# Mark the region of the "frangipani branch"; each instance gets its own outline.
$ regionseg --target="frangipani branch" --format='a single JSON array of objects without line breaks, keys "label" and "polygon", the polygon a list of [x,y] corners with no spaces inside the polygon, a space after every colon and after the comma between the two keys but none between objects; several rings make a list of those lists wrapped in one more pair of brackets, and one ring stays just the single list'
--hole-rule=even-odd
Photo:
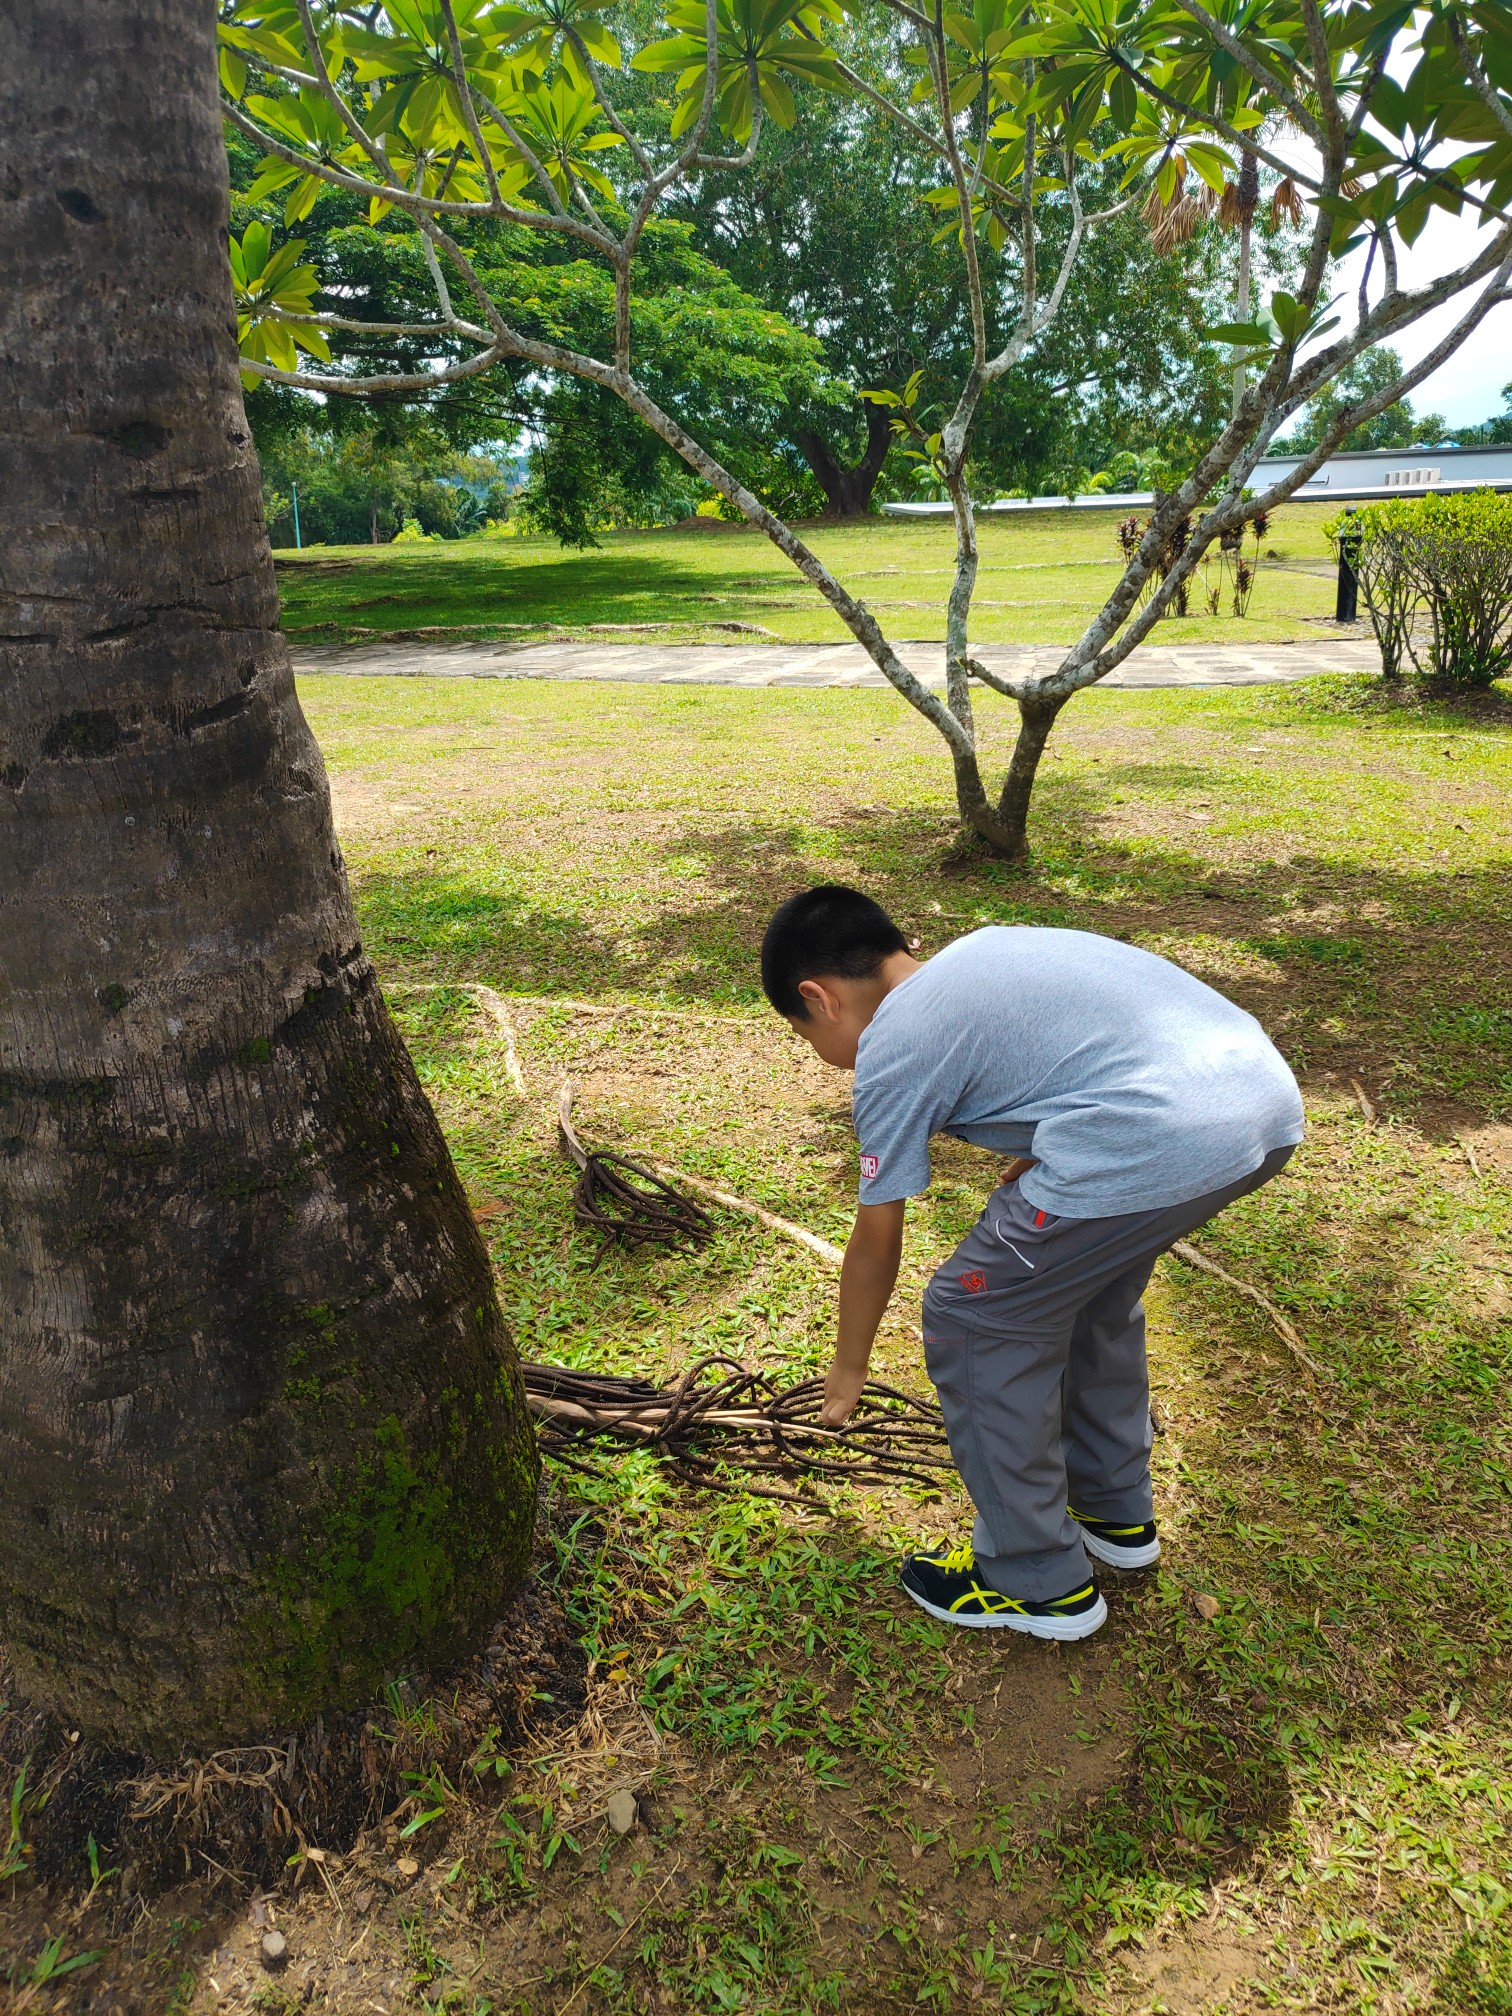
[{"label": "frangipani branch", "polygon": [[[760,153],[767,106],[791,102],[780,62],[734,39],[716,0],[674,0],[677,34],[645,68],[679,68],[672,144],[651,143],[617,99],[593,35],[552,13],[536,46],[569,51],[580,111],[608,127],[576,155],[496,59],[475,70],[457,0],[434,0],[442,27],[416,61],[457,103],[442,133],[403,132],[404,111],[363,118],[339,62],[324,62],[312,0],[294,0],[314,66],[308,75],[276,60],[259,67],[320,98],[352,143],[334,160],[263,129],[238,101],[226,116],[276,162],[405,216],[419,233],[439,312],[435,322],[377,322],[252,299],[248,320],[478,349],[410,372],[292,371],[247,358],[249,375],[323,394],[427,393],[508,361],[590,382],[624,401],[688,467],[764,534],[832,607],[884,676],[947,742],[962,818],[995,848],[1020,854],[1034,769],[1059,706],[1118,666],[1164,615],[1212,540],[1293,495],[1352,428],[1415,388],[1508,294],[1512,231],[1493,201],[1506,176],[1483,146],[1479,181],[1429,161],[1473,92],[1512,137],[1512,109],[1480,57],[1485,29],[1458,10],[1411,47],[1412,60],[1430,64],[1451,50],[1459,69],[1438,79],[1446,112],[1404,149],[1365,125],[1397,41],[1376,48],[1348,0],[1247,0],[1242,26],[1217,17],[1209,0],[1177,0],[1188,28],[1170,50],[1170,17],[1136,9],[1122,42],[1109,41],[1100,0],[1043,0],[1034,21],[1047,40],[990,60],[954,27],[943,0],[881,0],[927,67],[927,111],[914,112],[820,40],[823,0],[787,20],[785,49],[805,51],[790,78],[822,77],[883,113],[948,181],[928,199],[953,211],[971,356],[938,435],[897,396],[898,429],[941,482],[954,514],[957,554],[946,614],[946,692],[943,700],[910,674],[868,607],[647,388],[631,367],[631,315],[637,251],[663,199],[693,175],[742,172]],[[1211,183],[1227,148],[1308,193],[1315,212],[1291,295],[1278,292],[1250,343],[1264,366],[1183,480],[1161,498],[1135,554],[1102,609],[1048,679],[1011,682],[987,673],[969,651],[969,627],[978,561],[969,449],[983,394],[1047,342],[1097,228],[1125,212],[1200,137],[1199,169]],[[613,281],[612,359],[515,328],[457,233],[502,223],[604,260]],[[1468,286],[1477,296],[1419,366],[1337,415],[1319,446],[1256,499],[1242,492],[1279,428],[1371,346],[1392,339]],[[1400,290],[1393,221],[1413,198],[1468,206],[1502,223],[1490,247],[1427,289]],[[979,775],[970,678],[1017,699],[1022,730],[995,808]],[[1352,332],[1309,346],[1332,259],[1353,226],[1371,238]],[[1140,110],[1118,114],[1124,139],[1103,147],[1068,107],[1085,85],[1058,82],[1056,65],[1078,64],[1100,94],[1091,121],[1114,117],[1115,84]],[[1240,106],[1254,119],[1285,118],[1317,148],[1318,162],[1300,170],[1240,119]],[[1084,161],[1130,160],[1118,200],[1087,210]],[[625,164],[612,186],[589,162],[589,149],[619,144]],[[414,152],[414,184],[390,164],[390,134]],[[1006,232],[1019,257],[993,269],[982,246],[1002,247]],[[1007,182],[988,135],[1015,150]],[[454,275],[477,305],[464,315],[451,297]],[[1393,184],[1391,214],[1381,215],[1374,191]],[[734,143],[723,151],[712,138],[717,118]]]}]

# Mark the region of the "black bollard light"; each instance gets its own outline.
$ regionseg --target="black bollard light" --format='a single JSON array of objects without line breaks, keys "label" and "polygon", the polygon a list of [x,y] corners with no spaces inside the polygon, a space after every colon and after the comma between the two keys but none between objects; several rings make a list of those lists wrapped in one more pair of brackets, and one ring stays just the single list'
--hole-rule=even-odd
[{"label": "black bollard light", "polygon": [[1336,536],[1338,566],[1335,620],[1339,623],[1355,623],[1358,611],[1358,578],[1356,570],[1363,536],[1351,510],[1345,510],[1344,519]]}]

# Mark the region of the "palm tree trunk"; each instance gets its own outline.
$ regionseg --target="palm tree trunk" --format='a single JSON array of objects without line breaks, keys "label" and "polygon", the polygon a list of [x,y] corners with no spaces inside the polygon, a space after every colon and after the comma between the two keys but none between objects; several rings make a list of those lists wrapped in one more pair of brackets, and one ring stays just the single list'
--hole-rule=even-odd
[{"label": "palm tree trunk", "polygon": [[511,1347],[464,1194],[359,940],[320,759],[294,694],[239,382],[226,251],[227,175],[215,81],[214,10],[198,0],[54,0],[6,9],[0,31],[0,842],[0,1631],[32,1696],[83,1726],[146,1748],[285,1730],[316,1710],[359,1702],[385,1677],[450,1659],[478,1642],[529,1559],[537,1459]]}]

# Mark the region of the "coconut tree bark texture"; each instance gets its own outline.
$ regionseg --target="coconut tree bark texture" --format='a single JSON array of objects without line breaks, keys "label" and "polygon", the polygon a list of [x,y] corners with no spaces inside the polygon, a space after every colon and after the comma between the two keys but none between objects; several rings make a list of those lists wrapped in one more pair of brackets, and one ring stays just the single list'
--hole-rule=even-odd
[{"label": "coconut tree bark texture", "polygon": [[209,0],[0,0],[0,926],[0,1631],[31,1694],[79,1725],[143,1747],[231,1740],[362,1699],[387,1676],[440,1663],[477,1643],[528,1560],[538,1464],[513,1352],[461,1186],[360,943],[319,754],[295,698],[240,389],[226,242],[227,184]]}]

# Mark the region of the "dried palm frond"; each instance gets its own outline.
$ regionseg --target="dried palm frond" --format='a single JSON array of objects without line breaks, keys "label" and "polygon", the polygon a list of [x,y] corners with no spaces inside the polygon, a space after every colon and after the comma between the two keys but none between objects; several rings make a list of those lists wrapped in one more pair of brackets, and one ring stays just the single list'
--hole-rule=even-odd
[{"label": "dried palm frond", "polygon": [[1147,226],[1152,246],[1159,255],[1165,256],[1190,240],[1212,215],[1215,201],[1212,191],[1203,183],[1188,191],[1184,183],[1179,184],[1168,203],[1162,200],[1156,188],[1152,187],[1141,209],[1141,215]]},{"label": "dried palm frond", "polygon": [[[676,1384],[661,1387],[643,1379],[583,1372],[552,1364],[528,1363],[521,1367],[526,1395],[543,1451],[573,1460],[569,1452],[600,1439],[659,1451],[684,1481],[715,1490],[740,1490],[790,1501],[805,1495],[744,1481],[746,1477],[875,1485],[930,1484],[952,1467],[939,1408],[876,1382],[867,1382],[854,1414],[839,1428],[820,1424],[824,1382],[812,1378],[785,1388],[720,1353],[694,1363]],[[720,1472],[745,1473],[739,1482]]]},{"label": "dried palm frond", "polygon": [[[1239,189],[1233,181],[1226,181],[1222,190],[1216,199],[1216,213],[1218,222],[1224,229],[1231,230],[1237,229],[1246,221],[1244,208]],[[1253,204],[1248,214],[1253,217]]]},{"label": "dried palm frond", "polygon": [[1270,213],[1272,225],[1278,227],[1284,218],[1294,228],[1300,226],[1305,215],[1302,195],[1293,179],[1288,176],[1280,181],[1272,193],[1270,201]]}]

